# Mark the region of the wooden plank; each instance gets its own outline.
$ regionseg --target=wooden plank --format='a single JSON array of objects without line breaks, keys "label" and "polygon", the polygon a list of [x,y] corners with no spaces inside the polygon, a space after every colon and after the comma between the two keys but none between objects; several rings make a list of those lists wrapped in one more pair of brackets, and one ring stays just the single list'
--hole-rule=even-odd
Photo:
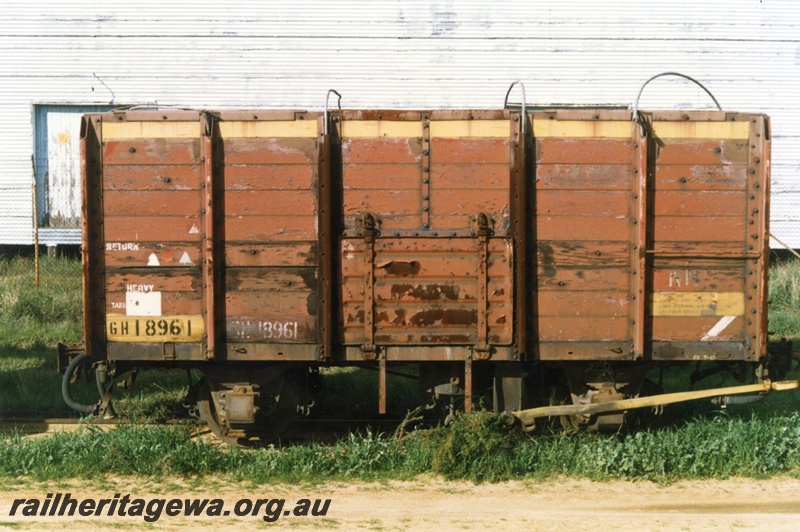
[{"label": "wooden plank", "polygon": [[220,133],[223,139],[240,138],[317,138],[317,120],[261,120],[259,121],[219,121]]},{"label": "wooden plank", "polygon": [[536,236],[538,240],[587,242],[585,241],[629,241],[630,235],[630,221],[622,218],[604,218],[585,216],[536,216]]},{"label": "wooden plank", "polygon": [[749,139],[749,122],[716,122],[694,121],[656,121],[652,123],[653,135],[658,139],[740,139],[738,140]]},{"label": "wooden plank", "polygon": [[246,316],[229,316],[226,320],[226,337],[227,341],[236,343],[253,342],[271,344],[293,344],[316,343],[318,339],[317,321],[315,317],[304,315],[294,316],[280,315],[276,316],[266,315],[250,315]]},{"label": "wooden plank", "polygon": [[419,190],[361,189],[349,189],[344,191],[343,196],[342,212],[346,215],[355,215],[367,212],[372,212],[382,219],[388,215],[409,215],[421,212],[421,196]]},{"label": "wooden plank", "polygon": [[655,162],[659,165],[678,164],[707,165],[746,165],[748,161],[749,149],[749,142],[740,140],[719,140],[697,141],[671,140],[658,148]]},{"label": "wooden plank", "polygon": [[112,242],[190,242],[199,241],[201,236],[200,230],[202,226],[199,215],[185,217],[153,216],[144,218],[140,217],[128,217],[112,216],[106,213],[104,226],[105,241]]},{"label": "wooden plank", "polygon": [[279,217],[303,215],[315,215],[317,196],[316,191],[306,190],[252,190],[246,191],[230,190],[225,192],[225,216],[230,217],[240,216],[247,218],[252,216]]},{"label": "wooden plank", "polygon": [[142,242],[105,242],[105,264],[109,267],[146,267],[151,264],[173,267],[194,267],[200,265],[200,247],[198,243],[185,243],[176,242],[164,243]]},{"label": "wooden plank", "polygon": [[435,168],[435,164],[458,163],[480,164],[501,163],[509,164],[511,156],[508,139],[487,139],[431,138],[431,166]]},{"label": "wooden plank", "polygon": [[157,138],[180,139],[199,139],[202,135],[200,120],[188,121],[116,121],[104,120],[102,127],[102,140],[106,142],[124,139],[153,139]]},{"label": "wooden plank", "polygon": [[[705,337],[709,343],[716,342],[743,341],[744,333],[744,318],[740,316],[735,317],[728,325],[722,317],[653,317],[652,322],[652,341],[700,341]],[[713,336],[708,335],[713,332]]]},{"label": "wooden plank", "polygon": [[430,134],[431,138],[448,138],[452,139],[459,138],[509,138],[511,132],[510,121],[506,119],[504,120],[432,120],[430,123]]},{"label": "wooden plank", "polygon": [[537,289],[541,291],[592,291],[617,292],[627,290],[629,285],[629,268],[548,268],[540,266],[537,270]]},{"label": "wooden plank", "polygon": [[660,291],[651,293],[651,316],[743,316],[745,309],[745,292],[701,292],[697,291],[689,292]]},{"label": "wooden plank", "polygon": [[344,190],[355,189],[392,189],[397,190],[406,189],[420,190],[422,175],[422,167],[418,164],[348,164],[343,166],[343,186]]},{"label": "wooden plank", "polygon": [[107,141],[103,152],[103,166],[120,165],[196,165],[200,163],[200,139],[162,139],[147,138],[139,140]]},{"label": "wooden plank", "polygon": [[621,191],[584,191],[578,190],[564,191],[542,190],[536,193],[536,209],[537,215],[558,215],[581,216],[608,217],[627,216],[629,212],[629,199],[630,193]]},{"label": "wooden plank", "polygon": [[450,216],[459,215],[470,216],[482,212],[492,215],[495,219],[495,223],[500,224],[504,211],[508,213],[510,200],[508,189],[479,189],[475,188],[470,190],[450,189],[440,186],[431,186],[430,203],[432,221],[438,216]]},{"label": "wooden plank", "polygon": [[367,139],[378,138],[421,138],[423,135],[423,127],[422,122],[418,121],[367,120],[344,120],[342,123],[342,139],[363,138]]},{"label": "wooden plank", "polygon": [[344,165],[359,164],[420,164],[422,154],[421,139],[403,138],[357,139],[351,139],[342,140],[342,160]]},{"label": "wooden plank", "polygon": [[203,340],[205,332],[203,315],[171,315],[147,317],[134,317],[122,315],[110,314],[106,316],[106,332],[108,341],[131,343],[160,343],[171,342],[178,343],[199,342]]},{"label": "wooden plank", "polygon": [[104,193],[104,208],[107,213],[111,213],[115,216],[146,217],[165,215],[184,217],[198,214],[201,209],[202,198],[199,191],[115,191],[109,190]]},{"label": "wooden plank", "polygon": [[[198,315],[202,314],[202,302],[201,295],[196,292],[171,292],[165,291],[161,293],[161,307],[163,315]],[[126,314],[127,292],[111,291],[107,293],[107,301],[106,305],[107,313]]]},{"label": "wooden plank", "polygon": [[560,290],[556,291],[537,291],[535,298],[536,316],[552,316],[615,317],[628,317],[630,302],[627,291],[605,291],[595,292],[580,290]]},{"label": "wooden plank", "polygon": [[152,267],[147,269],[127,270],[109,270],[106,279],[106,292],[190,292],[199,291],[200,280],[197,270],[191,270],[172,268],[160,268]]},{"label": "wooden plank", "polygon": [[746,196],[744,191],[718,191],[657,191],[652,194],[654,206],[653,211],[656,216],[692,216],[721,217],[728,216],[746,218]]},{"label": "wooden plank", "polygon": [[689,241],[711,241],[730,242],[734,241],[743,242],[745,238],[745,223],[744,218],[736,217],[697,217],[675,216],[657,216],[653,223],[654,240],[659,242],[672,241],[684,242]]},{"label": "wooden plank", "polygon": [[631,138],[632,125],[630,121],[586,120],[546,120],[534,119],[533,124],[533,132],[534,138],[545,138],[549,137],[564,138]]},{"label": "wooden plank", "polygon": [[549,241],[539,240],[536,247],[537,262],[545,268],[554,267],[587,266],[591,267],[608,266],[627,266],[630,261],[630,244],[626,242],[592,242],[564,241]]},{"label": "wooden plank", "polygon": [[240,165],[263,164],[270,165],[293,164],[317,164],[317,147],[315,138],[272,138],[268,139],[236,138],[224,140],[224,160],[226,165]]},{"label": "wooden plank", "polygon": [[316,179],[316,169],[314,165],[306,164],[247,164],[245,165],[225,165],[224,170],[224,180],[226,190],[310,190],[314,188]]},{"label": "wooden plank", "polygon": [[507,190],[510,185],[510,170],[508,164],[482,164],[478,165],[468,164],[456,164],[438,163],[431,168],[430,179],[434,189],[442,188],[458,190],[483,189],[500,189]]},{"label": "wooden plank", "polygon": [[537,318],[539,340],[544,342],[551,341],[572,341],[576,342],[593,341],[624,341],[628,339],[628,317],[581,317],[561,316],[555,317],[541,316]]},{"label": "wooden plank", "polygon": [[201,167],[197,165],[109,165],[104,168],[103,179],[104,190],[124,190],[128,191],[141,190],[200,190],[200,177]]},{"label": "wooden plank", "polygon": [[312,267],[298,267],[296,268],[229,268],[226,272],[225,282],[227,292],[263,291],[268,292],[315,292],[318,288],[317,269]]},{"label": "wooden plank", "polygon": [[536,165],[536,190],[554,189],[573,190],[628,190],[630,186],[632,168],[626,164],[559,164],[544,163]]},{"label": "wooden plank", "polygon": [[670,164],[658,164],[655,169],[655,190],[708,190],[712,191],[727,190],[746,190],[747,176],[747,168],[743,165],[718,165]]},{"label": "wooden plank", "polygon": [[652,290],[656,292],[663,291],[672,292],[676,291],[697,292],[735,292],[742,291],[745,284],[745,270],[742,264],[719,265],[715,267],[710,267],[696,261],[689,262],[676,260],[670,265],[662,263],[653,267],[652,276]]},{"label": "wooden plank", "polygon": [[255,215],[246,217],[240,216],[225,217],[225,240],[244,242],[301,241],[314,240],[317,236],[317,220],[315,216],[260,216]]},{"label": "wooden plank", "polygon": [[319,259],[317,241],[306,242],[260,243],[244,244],[226,243],[225,249],[226,267],[251,267],[260,266],[283,267],[306,266],[316,266]]},{"label": "wooden plank", "polygon": [[268,316],[278,319],[282,317],[295,317],[302,316],[315,317],[318,310],[318,293],[310,291],[278,292],[256,291],[235,292],[227,291],[225,295],[226,303],[225,302],[226,316],[230,317],[255,316]]},{"label": "wooden plank", "polygon": [[632,142],[629,138],[624,140],[610,139],[575,139],[545,138],[536,140],[536,164],[563,164],[578,165],[582,164],[619,165],[627,165],[631,164],[633,153]]}]

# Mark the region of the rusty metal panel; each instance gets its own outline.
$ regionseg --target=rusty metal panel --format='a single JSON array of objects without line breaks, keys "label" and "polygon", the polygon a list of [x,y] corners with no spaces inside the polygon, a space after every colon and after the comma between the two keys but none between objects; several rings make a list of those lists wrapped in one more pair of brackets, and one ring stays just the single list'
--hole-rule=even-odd
[{"label": "rusty metal panel", "polygon": [[[478,291],[479,250],[476,240],[463,238],[378,238],[375,243],[374,274],[374,317],[375,341],[380,345],[469,345],[478,343]],[[493,345],[507,345],[512,342],[513,306],[513,247],[507,238],[490,239],[487,266],[488,287],[487,291],[488,307],[486,311],[489,342]],[[356,239],[342,239],[342,298],[344,326],[340,342],[349,345],[361,345],[364,341],[365,309],[364,286],[365,266],[363,241]]]}]

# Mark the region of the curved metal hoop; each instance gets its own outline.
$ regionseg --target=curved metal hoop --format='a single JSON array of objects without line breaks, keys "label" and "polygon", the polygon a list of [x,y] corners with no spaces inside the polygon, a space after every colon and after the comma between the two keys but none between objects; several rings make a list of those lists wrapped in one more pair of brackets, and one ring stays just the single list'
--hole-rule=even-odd
[{"label": "curved metal hoop", "polygon": [[719,103],[713,95],[703,84],[691,77],[677,72],[663,72],[650,78],[641,86],[635,102],[633,116],[633,121],[636,122],[638,118],[639,101],[643,91],[647,84],[660,77],[669,75],[681,77],[695,83],[709,95],[716,105],[718,110],[723,111]]},{"label": "curved metal hoop", "polygon": [[342,96],[339,92],[333,89],[330,89],[326,96],[325,108],[324,113],[324,134],[328,136],[329,130],[329,98],[332,92],[338,97],[337,106],[341,116],[341,100]]},{"label": "curved metal hoop", "polygon": [[517,81],[512,82],[507,91],[504,102],[504,109],[508,109],[508,99],[511,91],[515,85],[519,85],[521,87],[522,93],[521,120],[522,118],[522,132],[525,133],[526,129],[526,95],[524,83],[520,80],[515,80]]}]

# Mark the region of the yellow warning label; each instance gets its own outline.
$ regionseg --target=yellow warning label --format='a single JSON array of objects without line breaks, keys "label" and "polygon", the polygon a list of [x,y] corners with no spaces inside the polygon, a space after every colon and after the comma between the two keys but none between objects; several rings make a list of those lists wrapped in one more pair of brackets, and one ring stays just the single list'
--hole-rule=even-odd
[{"label": "yellow warning label", "polygon": [[115,314],[108,314],[106,320],[106,329],[108,341],[133,343],[194,342],[202,341],[204,336],[204,321],[202,316],[187,315],[171,316],[131,316]]},{"label": "yellow warning label", "polygon": [[652,295],[652,316],[659,316],[697,317],[706,316],[710,317],[719,316],[740,316],[744,314],[744,292],[657,292]]}]

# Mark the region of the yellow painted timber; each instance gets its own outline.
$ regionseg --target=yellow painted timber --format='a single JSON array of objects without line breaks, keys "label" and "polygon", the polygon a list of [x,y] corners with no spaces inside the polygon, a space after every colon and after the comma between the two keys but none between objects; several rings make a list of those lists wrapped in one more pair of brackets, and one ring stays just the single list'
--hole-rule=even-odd
[{"label": "yellow painted timber", "polygon": [[250,121],[220,122],[219,126],[222,138],[315,138],[317,135],[317,122],[314,120],[288,120],[284,121]]},{"label": "yellow painted timber", "polygon": [[343,138],[378,138],[382,137],[401,138],[422,138],[422,122],[416,121],[359,120],[343,120]]},{"label": "yellow painted timber", "polygon": [[181,343],[202,341],[205,333],[203,317],[198,315],[150,316],[131,316],[116,314],[108,314],[106,318],[106,330],[108,341],[135,343],[155,343],[172,342]]},{"label": "yellow painted timber", "polygon": [[696,122],[658,121],[653,124],[654,133],[656,137],[663,139],[706,139],[729,140],[739,140],[748,139],[750,127],[748,122]]},{"label": "yellow painted timber", "polygon": [[654,292],[652,296],[652,316],[698,317],[705,316],[713,317],[718,316],[744,316],[745,304],[744,292]]},{"label": "yellow painted timber", "polygon": [[511,133],[509,120],[444,120],[442,121],[431,121],[430,126],[430,133],[431,137],[446,138],[509,138]]},{"label": "yellow painted timber", "polygon": [[201,137],[201,125],[199,121],[186,122],[182,121],[170,121],[162,122],[150,121],[128,122],[116,122],[104,121],[102,127],[103,141],[112,140],[163,138],[182,139],[197,138]]},{"label": "yellow painted timber", "polygon": [[603,121],[581,120],[539,120],[533,121],[534,138],[632,138],[632,123],[628,121]]}]

